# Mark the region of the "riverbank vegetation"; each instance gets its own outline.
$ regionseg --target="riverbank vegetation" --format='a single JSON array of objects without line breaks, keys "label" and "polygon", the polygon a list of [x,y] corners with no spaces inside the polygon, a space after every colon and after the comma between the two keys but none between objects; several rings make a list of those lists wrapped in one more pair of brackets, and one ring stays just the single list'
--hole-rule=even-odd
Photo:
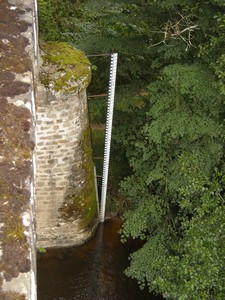
[{"label": "riverbank vegetation", "polygon": [[[225,77],[225,5],[223,0],[194,1],[188,0],[136,0],[131,3],[124,0],[110,1],[84,1],[40,0],[40,9],[41,39],[64,41],[74,45],[89,54],[119,52],[119,60],[112,149],[112,160],[118,166],[113,169],[110,185],[119,178],[118,189],[114,187],[111,197],[123,213],[124,222],[121,237],[124,242],[129,238],[142,239],[144,246],[130,256],[130,266],[126,271],[127,275],[138,280],[140,287],[147,285],[150,291],[161,294],[167,299],[224,299],[225,289],[225,224],[224,197],[225,173],[224,157]],[[93,80],[88,93],[97,94],[105,92],[108,75],[108,61],[104,58],[95,57],[93,61]],[[90,102],[92,123],[103,123],[105,110],[100,98],[97,102]],[[95,132],[95,136],[101,136]]]}]

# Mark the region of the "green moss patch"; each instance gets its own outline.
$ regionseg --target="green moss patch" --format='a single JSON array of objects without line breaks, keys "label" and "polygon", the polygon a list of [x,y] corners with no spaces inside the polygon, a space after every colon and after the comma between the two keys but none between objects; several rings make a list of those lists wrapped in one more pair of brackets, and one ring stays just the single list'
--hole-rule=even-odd
[{"label": "green moss patch", "polygon": [[42,57],[43,59],[43,66],[42,70],[40,74],[40,78],[43,85],[47,88],[51,88],[56,91],[62,91],[68,94],[73,93],[78,90],[78,82],[83,82],[79,84],[82,88],[86,88],[90,82],[91,78],[91,72],[90,68],[91,64],[83,52],[68,44],[63,42],[49,42],[42,45],[44,53]]},{"label": "green moss patch", "polygon": [[84,186],[81,191],[78,195],[68,195],[65,202],[66,204],[60,210],[65,218],[78,217],[81,221],[82,225],[85,229],[93,226],[96,220],[97,216],[97,208],[96,195],[95,184],[94,171],[94,167],[92,159],[92,151],[90,137],[90,130],[88,127],[83,133],[81,141],[81,146],[83,154],[82,165],[83,170],[84,168],[85,174],[85,182]]},{"label": "green moss patch", "polygon": [[17,215],[11,215],[8,219],[6,225],[7,223],[6,230],[6,236],[7,240],[12,241],[20,241],[25,243],[26,241],[26,239],[24,233],[25,229],[22,223],[22,218]]}]

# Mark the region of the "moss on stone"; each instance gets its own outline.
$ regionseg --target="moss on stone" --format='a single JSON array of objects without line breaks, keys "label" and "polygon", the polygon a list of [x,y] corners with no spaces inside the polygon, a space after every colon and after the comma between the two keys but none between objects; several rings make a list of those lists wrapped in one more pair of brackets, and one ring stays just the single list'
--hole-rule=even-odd
[{"label": "moss on stone", "polygon": [[66,205],[61,210],[63,214],[68,218],[75,214],[81,221],[83,228],[85,229],[90,226],[91,227],[95,221],[97,217],[97,206],[95,185],[94,170],[94,166],[92,158],[92,152],[90,136],[90,131],[89,126],[83,133],[81,141],[81,146],[83,154],[82,165],[83,170],[84,168],[85,174],[85,182],[84,186],[78,195],[68,195],[66,201],[65,200]]},{"label": "moss on stone", "polygon": [[22,219],[17,215],[13,215],[15,216],[9,216],[11,217],[7,220],[6,227],[6,236],[7,240],[22,241],[24,241],[25,243],[26,239],[24,233],[25,229],[22,223]]},{"label": "moss on stone", "polygon": [[[0,108],[0,125],[4,138],[1,145],[1,152],[2,160],[0,164],[0,183],[1,221],[2,225],[0,235],[2,253],[0,265],[0,272],[4,275],[4,279],[9,281],[18,276],[20,272],[29,272],[31,268],[29,254],[29,245],[25,234],[26,228],[23,224],[21,215],[29,209],[30,201],[30,192],[26,188],[25,183],[31,174],[31,165],[32,145],[29,131],[31,115],[28,109],[5,102]],[[0,289],[0,299],[12,299],[10,298],[4,298],[1,293],[1,286]]]},{"label": "moss on stone", "polygon": [[42,57],[43,59],[43,67],[41,72],[40,77],[42,83],[46,88],[50,88],[56,91],[60,91],[62,90],[67,94],[73,93],[82,87],[83,89],[87,87],[90,82],[91,78],[91,70],[90,68],[91,64],[83,52],[68,44],[63,42],[49,42],[42,45],[44,53]]}]

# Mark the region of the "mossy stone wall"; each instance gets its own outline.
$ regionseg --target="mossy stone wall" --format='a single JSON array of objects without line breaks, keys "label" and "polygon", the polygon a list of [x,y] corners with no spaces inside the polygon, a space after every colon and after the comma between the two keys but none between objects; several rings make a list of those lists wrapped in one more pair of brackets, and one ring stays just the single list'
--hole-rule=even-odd
[{"label": "mossy stone wall", "polygon": [[89,238],[97,223],[97,206],[95,194],[94,176],[87,107],[86,87],[90,81],[90,63],[82,52],[64,43],[55,43],[42,44],[42,64],[40,70],[40,83],[38,87],[37,114],[37,147],[36,204],[37,238],[37,247],[62,247],[80,244]]},{"label": "mossy stone wall", "polygon": [[0,5],[0,300],[36,300],[36,255],[34,221],[34,165],[35,117],[35,81],[37,61],[37,45],[34,38],[37,34],[35,30],[37,23],[37,18],[34,0],[1,0]]},{"label": "mossy stone wall", "polygon": [[[90,142],[86,97],[86,89],[91,77],[89,62],[82,52],[62,43],[52,43],[43,45],[42,59],[38,57],[37,10],[37,0],[2,0],[0,6],[0,112],[0,217],[0,300],[36,300],[36,247],[62,247],[81,243],[90,237],[97,223],[97,209],[95,196],[92,157]],[[39,70],[42,83],[38,81]],[[37,228],[38,244],[36,244],[36,233]],[[37,68],[41,62],[41,69]]]}]

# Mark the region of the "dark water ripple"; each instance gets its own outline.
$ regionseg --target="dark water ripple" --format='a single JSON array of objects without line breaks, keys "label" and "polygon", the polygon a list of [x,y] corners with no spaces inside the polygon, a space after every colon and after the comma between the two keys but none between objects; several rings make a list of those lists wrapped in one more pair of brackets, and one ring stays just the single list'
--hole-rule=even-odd
[{"label": "dark water ripple", "polygon": [[38,300],[131,300],[160,300],[163,298],[151,295],[146,291],[141,291],[137,285],[136,282],[126,277],[123,272],[128,265],[128,254],[133,251],[135,246],[131,244],[122,245],[119,240],[118,231],[121,225],[121,220],[105,221],[104,226],[100,225],[94,237],[82,246],[64,249],[54,249],[48,250],[46,254],[42,255],[38,255],[37,267],[38,293]]}]

